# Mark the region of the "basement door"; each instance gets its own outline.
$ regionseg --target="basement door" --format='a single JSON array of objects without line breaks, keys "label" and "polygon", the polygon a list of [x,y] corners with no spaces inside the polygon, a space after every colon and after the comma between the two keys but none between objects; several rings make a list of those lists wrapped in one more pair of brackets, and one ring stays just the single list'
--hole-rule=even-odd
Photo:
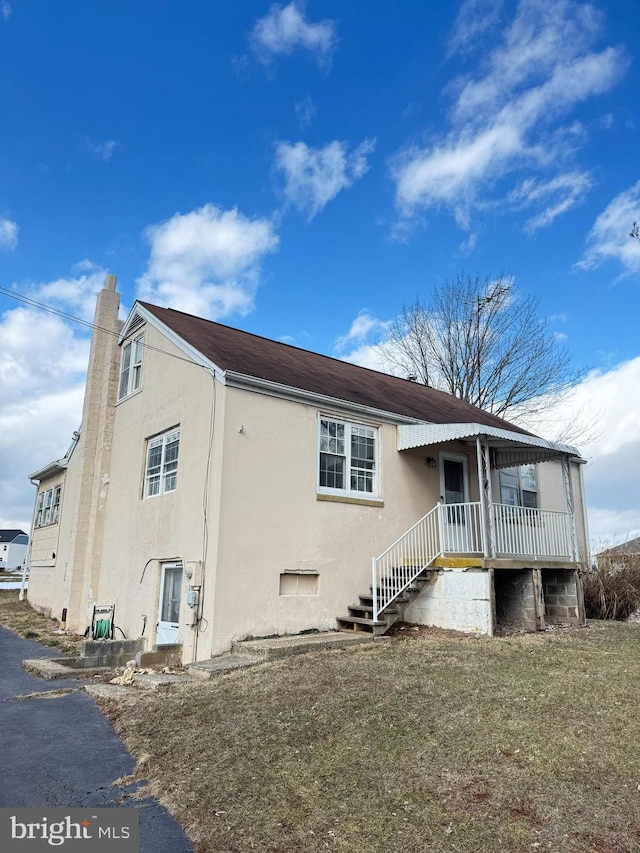
[{"label": "basement door", "polygon": [[171,645],[179,642],[179,627],[182,581],[183,570],[182,563],[163,563],[162,568],[162,573],[160,595],[160,602],[156,641],[157,645]]},{"label": "basement door", "polygon": [[469,515],[468,459],[465,455],[457,454],[440,453],[440,460],[441,501],[446,505],[442,513],[442,548],[444,552],[466,553],[471,552],[472,532]]}]

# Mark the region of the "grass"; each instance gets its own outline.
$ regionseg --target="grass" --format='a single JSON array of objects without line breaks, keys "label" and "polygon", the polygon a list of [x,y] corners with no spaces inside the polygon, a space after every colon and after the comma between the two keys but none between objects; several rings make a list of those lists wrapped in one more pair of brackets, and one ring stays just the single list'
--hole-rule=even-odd
[{"label": "grass", "polygon": [[629,853],[640,850],[640,624],[593,622],[586,628],[489,640],[426,631],[344,651],[329,651],[295,657],[230,674],[210,682],[190,682],[158,692],[137,691],[100,704],[139,761],[139,775],[181,821],[199,853],[322,851],[400,851],[404,853],[520,853],[524,851],[574,851],[578,853]]},{"label": "grass", "polygon": [[640,626],[594,623],[587,629],[491,640],[423,634],[341,652],[330,651],[273,663],[211,682],[105,704],[103,708],[136,756],[145,756],[143,771],[152,788],[181,821],[200,853],[247,851],[445,851],[470,853],[541,850],[605,853],[640,850],[640,766],[637,740],[640,729]]},{"label": "grass", "polygon": [[83,637],[59,633],[59,623],[55,620],[48,618],[37,613],[30,607],[27,600],[18,601],[18,590],[0,590],[0,624],[26,639],[31,639],[57,650],[68,656],[78,656]]}]

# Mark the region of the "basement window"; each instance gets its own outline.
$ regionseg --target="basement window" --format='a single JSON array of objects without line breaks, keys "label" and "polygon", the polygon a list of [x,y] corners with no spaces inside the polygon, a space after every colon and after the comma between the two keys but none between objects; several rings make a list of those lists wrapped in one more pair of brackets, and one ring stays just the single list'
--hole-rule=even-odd
[{"label": "basement window", "polygon": [[318,587],[319,577],[317,573],[307,572],[285,572],[280,575],[280,585],[279,592],[280,596],[305,596],[318,594]]}]

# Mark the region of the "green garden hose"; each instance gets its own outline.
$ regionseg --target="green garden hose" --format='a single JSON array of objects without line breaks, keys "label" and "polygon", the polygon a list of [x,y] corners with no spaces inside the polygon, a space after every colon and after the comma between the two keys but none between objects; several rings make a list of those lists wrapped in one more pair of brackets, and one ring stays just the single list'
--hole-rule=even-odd
[{"label": "green garden hose", "polygon": [[98,619],[95,623],[93,631],[93,639],[106,639],[110,637],[111,633],[111,624],[109,619]]}]

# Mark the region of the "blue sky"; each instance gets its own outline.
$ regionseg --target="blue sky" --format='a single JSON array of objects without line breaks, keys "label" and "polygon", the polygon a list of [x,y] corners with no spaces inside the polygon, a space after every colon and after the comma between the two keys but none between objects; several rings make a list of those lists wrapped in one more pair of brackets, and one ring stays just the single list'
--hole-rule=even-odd
[{"label": "blue sky", "polygon": [[[0,62],[4,124],[0,145],[0,286],[89,320],[106,271],[116,274],[126,308],[138,297],[209,317],[273,338],[373,366],[376,342],[404,303],[429,294],[433,282],[462,273],[514,274],[523,292],[537,294],[554,331],[590,374],[558,417],[599,425],[584,442],[592,531],[595,539],[640,534],[640,342],[640,244],[627,236],[633,220],[640,219],[640,169],[638,165],[640,6],[619,0],[597,3],[477,0],[460,3],[376,2],[209,3],[201,1],[0,2]],[[0,523],[28,525],[32,493],[26,474],[62,454],[79,420],[88,330],[0,295],[0,466]]]}]

